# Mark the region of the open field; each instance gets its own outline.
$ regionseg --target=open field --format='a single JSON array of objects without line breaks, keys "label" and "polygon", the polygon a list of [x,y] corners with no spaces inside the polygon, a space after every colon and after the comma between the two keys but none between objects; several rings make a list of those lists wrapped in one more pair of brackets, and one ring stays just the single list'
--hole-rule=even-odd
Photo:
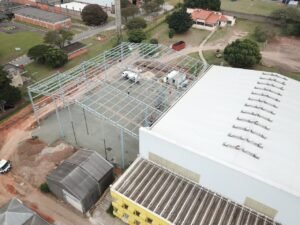
[{"label": "open field", "polygon": [[209,31],[207,31],[191,28],[187,33],[183,34],[176,34],[171,40],[168,36],[168,30],[169,32],[168,26],[165,22],[151,31],[149,35],[152,38],[156,38],[160,44],[163,44],[168,46],[178,41],[185,41],[187,45],[188,46],[192,47],[197,46],[201,45],[200,44],[205,38],[209,33]]},{"label": "open field", "polygon": [[[42,43],[43,39],[43,37],[39,34],[35,32],[19,32],[11,34],[7,34],[2,32],[0,32],[0,41],[1,45],[0,50],[0,64],[4,64],[15,58],[27,53],[28,50],[35,45]],[[15,48],[21,48],[21,50],[16,52]]]},{"label": "open field", "polygon": [[240,0],[236,1],[228,0],[221,0],[221,9],[224,10],[234,11],[244,13],[258,15],[268,16],[275,10],[285,7],[279,0],[275,1],[269,0]]},{"label": "open field", "polygon": [[96,56],[97,55],[106,50],[111,48],[113,45],[115,40],[111,37],[114,36],[114,32],[110,31],[111,32],[104,32],[100,34],[104,39],[105,40],[99,41],[95,38],[97,37],[91,37],[81,42],[85,44],[86,44],[88,48],[88,52],[70,61],[63,67],[58,69],[54,69],[46,66],[44,65],[40,65],[36,63],[32,63],[28,65],[25,67],[27,71],[27,76],[31,77],[33,81],[37,81],[46,77],[58,71],[64,71],[69,69],[79,64],[84,61]]}]

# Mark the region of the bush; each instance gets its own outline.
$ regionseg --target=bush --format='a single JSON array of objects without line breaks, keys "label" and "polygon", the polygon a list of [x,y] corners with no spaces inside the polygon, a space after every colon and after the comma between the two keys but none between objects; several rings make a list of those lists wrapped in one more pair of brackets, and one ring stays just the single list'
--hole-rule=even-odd
[{"label": "bush", "polygon": [[107,20],[108,16],[106,12],[103,11],[102,7],[97,4],[91,4],[84,7],[81,13],[81,15],[83,22],[87,25],[99,25],[104,24]]},{"label": "bush", "polygon": [[52,67],[53,68],[57,68],[62,66],[67,63],[68,59],[68,57],[62,50],[55,48],[49,48],[45,56],[46,60],[46,64]]},{"label": "bush", "polygon": [[144,18],[140,17],[135,17],[137,18],[134,18],[130,20],[129,21],[126,25],[126,27],[128,30],[139,29],[143,29],[147,27],[147,24]]},{"label": "bush", "polygon": [[185,8],[181,9],[179,9],[179,10],[172,13],[171,15],[167,16],[167,22],[169,26],[170,29],[174,29],[175,33],[180,33],[178,34],[184,33],[189,30],[192,25],[193,25],[193,21],[191,17],[191,15],[186,12]]},{"label": "bush", "polygon": [[128,33],[128,41],[130,42],[139,43],[146,39],[146,35],[144,31],[140,29],[136,29],[132,30],[129,30]]},{"label": "bush", "polygon": [[50,47],[51,46],[40,44],[42,45],[37,45],[29,49],[27,55],[29,58],[35,61],[39,64],[45,64],[46,61],[45,54],[48,50]]},{"label": "bush", "polygon": [[224,58],[232,67],[247,68],[251,67],[254,65],[259,63],[262,57],[261,56],[260,52],[259,47],[256,42],[247,39],[243,40],[239,40],[239,39],[226,46],[225,50],[224,51]]},{"label": "bush", "polygon": [[184,0],[184,6],[190,8],[197,8],[208,9],[212,10],[219,11],[221,7],[221,1],[219,0]]},{"label": "bush", "polygon": [[260,42],[264,42],[273,37],[275,34],[272,30],[265,28],[261,26],[257,26],[255,29],[254,34],[254,38],[255,36],[256,41]]},{"label": "bush", "polygon": [[149,41],[151,44],[158,44],[158,40],[154,38]]},{"label": "bush", "polygon": [[114,209],[112,204],[110,204],[109,208],[105,211],[113,217],[115,217],[115,215],[113,213]]},{"label": "bush", "polygon": [[173,29],[169,29],[169,31],[168,35],[171,40],[173,38],[175,34],[175,30]]},{"label": "bush", "polygon": [[45,181],[45,183],[42,183],[40,186],[40,191],[44,193],[50,193],[50,190],[48,185]]},{"label": "bush", "polygon": [[18,102],[21,98],[21,93],[19,89],[10,85],[11,81],[8,77],[8,75],[6,71],[1,67],[0,68],[0,100],[4,100],[7,104],[13,104],[13,105]]}]

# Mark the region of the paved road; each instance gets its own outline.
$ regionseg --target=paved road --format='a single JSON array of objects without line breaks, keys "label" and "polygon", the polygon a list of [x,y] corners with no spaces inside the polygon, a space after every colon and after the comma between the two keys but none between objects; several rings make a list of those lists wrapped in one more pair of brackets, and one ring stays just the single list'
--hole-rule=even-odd
[{"label": "paved road", "polygon": [[74,36],[72,42],[82,41],[83,40],[93,36],[99,33],[104,31],[111,30],[115,29],[115,21],[112,21],[102,26],[96,27],[91,27],[91,28],[87,30],[82,32],[75,35]]}]

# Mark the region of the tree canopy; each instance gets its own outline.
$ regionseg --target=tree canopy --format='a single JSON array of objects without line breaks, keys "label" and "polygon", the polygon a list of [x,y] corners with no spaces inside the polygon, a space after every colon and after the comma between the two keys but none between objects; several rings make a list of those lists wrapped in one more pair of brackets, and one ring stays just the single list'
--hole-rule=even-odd
[{"label": "tree canopy", "polygon": [[68,57],[61,49],[53,48],[49,48],[46,54],[46,63],[53,68],[57,68],[62,66],[67,63],[68,59]]},{"label": "tree canopy", "polygon": [[287,34],[287,35],[291,35],[300,36],[300,12],[297,8],[291,7],[287,7],[285,8],[279,9],[272,12],[271,16],[276,19],[281,21],[281,25],[283,32]]},{"label": "tree canopy", "polygon": [[259,47],[256,42],[249,40],[250,39],[240,40],[239,39],[226,46],[225,50],[224,51],[224,58],[230,65],[234,67],[245,68],[249,68],[259,63],[262,57],[261,56],[260,52]]},{"label": "tree canopy", "polygon": [[167,22],[169,26],[170,29],[174,29],[175,32],[180,34],[185,32],[188,31],[193,24],[193,21],[190,14],[187,13],[185,8],[181,8],[181,9],[175,11],[170,15],[167,18]]},{"label": "tree canopy", "polygon": [[29,57],[39,64],[45,64],[53,68],[55,68],[63,66],[68,60],[68,56],[60,49],[52,46],[46,45],[39,45],[35,46],[30,49],[29,50],[27,54]]},{"label": "tree canopy", "polygon": [[184,3],[185,7],[190,8],[199,8],[212,10],[216,11],[220,11],[221,7],[221,0],[184,0]]},{"label": "tree canopy", "polygon": [[0,68],[0,100],[4,100],[7,104],[14,104],[18,102],[21,98],[21,93],[19,89],[10,85],[11,81],[8,77],[8,73],[1,67]]},{"label": "tree canopy", "polygon": [[142,7],[145,11],[147,13],[151,13],[158,12],[163,4],[164,4],[164,0],[144,0],[143,3]]},{"label": "tree canopy", "polygon": [[73,38],[74,35],[75,34],[70,31],[62,29],[58,31],[51,31],[47,32],[44,38],[44,42],[49,44],[54,45],[60,48],[63,48],[67,42],[70,43]]},{"label": "tree canopy", "polygon": [[100,25],[106,23],[108,16],[106,12],[102,9],[102,7],[97,4],[89,4],[84,7],[81,13],[81,15],[83,22],[87,25],[96,25],[94,26]]},{"label": "tree canopy", "polygon": [[37,45],[29,49],[28,53],[27,54],[28,57],[33,60],[40,64],[44,64],[46,61],[46,53],[50,47],[51,46],[40,44],[42,45]]},{"label": "tree canopy", "polygon": [[141,29],[135,29],[133,30],[128,30],[128,41],[130,42],[139,43],[146,39],[146,35],[145,32]]},{"label": "tree canopy", "polygon": [[134,18],[128,21],[127,25],[126,23],[126,28],[130,30],[135,29],[143,29],[147,27],[147,24],[144,18],[140,17],[135,17],[137,18]]}]

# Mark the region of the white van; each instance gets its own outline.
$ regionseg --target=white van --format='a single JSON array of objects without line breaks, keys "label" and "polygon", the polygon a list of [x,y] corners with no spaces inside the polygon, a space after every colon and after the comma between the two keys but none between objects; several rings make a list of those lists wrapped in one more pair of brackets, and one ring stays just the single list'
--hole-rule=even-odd
[{"label": "white van", "polygon": [[3,159],[1,160],[0,161],[0,174],[3,174],[9,172],[11,169],[12,168],[11,165],[10,161],[8,161]]},{"label": "white van", "polygon": [[138,83],[140,79],[140,76],[136,73],[129,71],[124,71],[122,74],[122,78],[127,79],[128,79],[133,82],[136,83]]}]

